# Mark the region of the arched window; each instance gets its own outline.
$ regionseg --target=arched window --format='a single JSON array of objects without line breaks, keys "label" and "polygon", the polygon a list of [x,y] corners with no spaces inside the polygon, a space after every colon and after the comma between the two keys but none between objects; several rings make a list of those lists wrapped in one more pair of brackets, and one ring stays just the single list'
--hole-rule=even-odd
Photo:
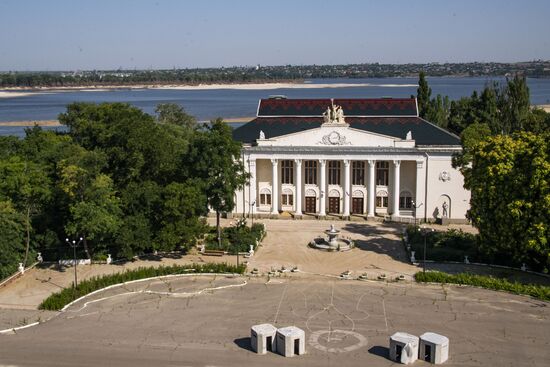
[{"label": "arched window", "polygon": [[265,188],[260,191],[260,205],[271,205],[271,191],[268,189]]},{"label": "arched window", "polygon": [[399,208],[402,209],[411,209],[413,208],[412,204],[413,200],[412,194],[408,191],[402,191],[400,195],[399,202]]}]

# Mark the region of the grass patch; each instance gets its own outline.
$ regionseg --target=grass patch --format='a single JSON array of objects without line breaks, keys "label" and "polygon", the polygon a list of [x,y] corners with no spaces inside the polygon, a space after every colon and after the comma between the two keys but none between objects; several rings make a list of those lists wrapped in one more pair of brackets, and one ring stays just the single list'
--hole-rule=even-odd
[{"label": "grass patch", "polygon": [[524,284],[516,282],[511,282],[507,280],[488,276],[476,275],[468,273],[462,273],[454,275],[437,271],[431,271],[427,272],[419,272],[415,274],[416,281],[421,282],[447,283],[454,284],[470,285],[493,290],[506,291],[515,294],[524,295],[528,295],[541,300],[550,301],[550,287],[541,285],[528,284]]},{"label": "grass patch", "polygon": [[47,298],[39,305],[39,309],[44,310],[60,310],[72,301],[92,292],[106,287],[112,285],[130,281],[166,275],[196,273],[234,273],[243,274],[246,268],[245,265],[236,266],[225,263],[207,263],[205,264],[175,265],[171,266],[147,267],[140,267],[136,269],[108,275],[95,277],[81,281],[78,285],[75,292],[71,286],[51,295]]}]

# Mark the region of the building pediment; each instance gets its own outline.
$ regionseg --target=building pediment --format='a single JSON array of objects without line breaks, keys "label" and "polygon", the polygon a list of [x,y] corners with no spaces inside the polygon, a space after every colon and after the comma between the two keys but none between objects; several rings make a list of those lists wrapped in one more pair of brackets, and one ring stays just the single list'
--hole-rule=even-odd
[{"label": "building pediment", "polygon": [[256,142],[258,146],[300,146],[309,147],[313,146],[330,148],[331,147],[351,146],[364,147],[398,147],[407,148],[415,146],[415,140],[404,140],[400,138],[383,135],[352,128],[345,124],[326,123],[318,127],[303,131],[280,136],[270,139],[260,134]]}]

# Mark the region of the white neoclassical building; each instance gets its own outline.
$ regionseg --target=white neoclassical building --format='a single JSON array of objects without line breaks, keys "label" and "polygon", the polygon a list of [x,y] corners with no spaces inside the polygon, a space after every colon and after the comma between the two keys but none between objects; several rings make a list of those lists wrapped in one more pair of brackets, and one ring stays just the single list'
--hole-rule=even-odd
[{"label": "white neoclassical building", "polygon": [[429,221],[440,219],[444,222],[464,222],[469,205],[470,193],[463,188],[463,175],[452,167],[452,155],[461,149],[458,137],[419,117],[415,98],[397,99],[390,98],[372,99],[288,99],[281,96],[260,100],[256,119],[234,130],[234,138],[243,143],[242,159],[250,176],[250,183],[241,191],[236,192],[236,208],[233,212],[257,217],[286,215],[301,219],[305,214],[317,217],[334,216],[345,218],[356,216],[368,218],[380,217],[398,221],[411,221],[415,219]]}]

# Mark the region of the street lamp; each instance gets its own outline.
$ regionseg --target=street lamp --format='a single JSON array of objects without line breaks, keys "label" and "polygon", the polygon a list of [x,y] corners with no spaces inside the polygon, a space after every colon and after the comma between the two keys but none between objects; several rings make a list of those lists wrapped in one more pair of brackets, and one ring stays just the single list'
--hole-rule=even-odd
[{"label": "street lamp", "polygon": [[416,205],[416,203],[413,199],[412,202],[413,211],[414,221],[414,225],[416,229],[417,224],[417,220],[416,213],[417,209],[421,207],[424,204],[422,203]]},{"label": "street lamp", "polygon": [[78,242],[74,240],[70,241],[69,238],[66,238],[66,243],[73,248],[73,254],[74,264],[73,262],[74,268],[74,280],[73,289],[76,290],[77,284],[77,268],[76,251],[76,247],[79,246],[83,239],[84,238],[80,237]]},{"label": "street lamp", "polygon": [[432,228],[422,227],[421,229],[424,236],[424,242],[423,261],[423,270],[424,274],[426,270],[426,261],[427,243],[427,233],[430,232],[434,232],[434,229]]}]

